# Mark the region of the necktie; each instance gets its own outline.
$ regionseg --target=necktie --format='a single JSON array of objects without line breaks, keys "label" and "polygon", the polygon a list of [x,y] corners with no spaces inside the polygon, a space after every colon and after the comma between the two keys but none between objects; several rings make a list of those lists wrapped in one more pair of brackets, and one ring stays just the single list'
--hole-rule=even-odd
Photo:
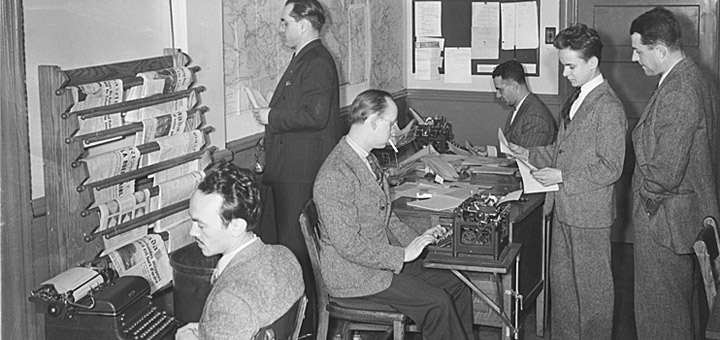
[{"label": "necktie", "polygon": [[379,165],[377,158],[371,153],[367,156],[367,160],[373,172],[378,183],[382,183],[383,177],[383,172],[380,166]]},{"label": "necktie", "polygon": [[575,89],[575,90],[565,103],[561,111],[561,116],[563,120],[565,128],[567,128],[567,126],[570,122],[570,114],[571,108],[574,102],[578,97],[580,93],[581,88],[579,87]]}]

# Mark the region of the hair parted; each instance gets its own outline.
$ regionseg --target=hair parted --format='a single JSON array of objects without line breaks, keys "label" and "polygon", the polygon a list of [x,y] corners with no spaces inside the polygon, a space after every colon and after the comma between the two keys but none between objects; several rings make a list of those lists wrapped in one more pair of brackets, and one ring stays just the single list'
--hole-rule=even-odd
[{"label": "hair parted", "polygon": [[555,38],[553,44],[558,50],[568,49],[580,52],[584,61],[588,61],[590,58],[595,57],[601,62],[603,44],[596,30],[593,29],[582,23],[579,23],[568,27],[559,32]]},{"label": "hair parted", "polygon": [[501,77],[503,79],[509,79],[513,80],[519,84],[524,85],[526,84],[525,74],[524,69],[521,63],[516,60],[510,60],[505,62],[504,62],[495,67],[492,73],[493,78],[497,77]]},{"label": "hair parted", "polygon": [[323,6],[316,0],[287,0],[284,5],[293,5],[293,8],[289,15],[297,21],[304,19],[308,20],[317,31],[320,31],[326,22],[326,15]]},{"label": "hair parted", "polygon": [[199,184],[197,190],[207,195],[214,193],[219,195],[224,199],[221,207],[220,216],[226,226],[234,219],[241,218],[247,222],[247,230],[250,231],[256,228],[261,216],[263,206],[259,189],[254,178],[254,174],[249,170],[238,167],[234,164],[223,161],[212,165],[206,171],[206,176]]},{"label": "hair parted", "polygon": [[673,50],[677,50],[682,48],[682,35],[680,25],[673,13],[664,7],[655,7],[655,8],[642,14],[631,22],[630,34],[638,33],[641,37],[641,41],[643,45],[654,46],[658,44],[662,44]]},{"label": "hair parted", "polygon": [[374,89],[369,89],[357,95],[351,105],[349,114],[348,115],[348,119],[351,125],[356,123],[365,121],[369,115],[377,113],[378,115],[382,115],[387,108],[389,101],[393,100],[391,94],[385,91]]}]

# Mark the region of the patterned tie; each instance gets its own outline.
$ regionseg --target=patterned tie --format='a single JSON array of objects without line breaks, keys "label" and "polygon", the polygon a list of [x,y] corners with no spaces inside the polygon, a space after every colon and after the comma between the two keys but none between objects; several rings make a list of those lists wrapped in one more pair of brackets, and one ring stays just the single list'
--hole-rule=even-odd
[{"label": "patterned tie", "polygon": [[384,173],[383,172],[376,157],[371,153],[366,157],[369,164],[378,183],[382,183]]},{"label": "patterned tie", "polygon": [[567,126],[570,122],[570,114],[571,108],[574,102],[578,97],[581,91],[580,87],[576,88],[575,89],[575,90],[565,103],[561,111],[561,116],[563,120],[565,128],[567,128]]}]

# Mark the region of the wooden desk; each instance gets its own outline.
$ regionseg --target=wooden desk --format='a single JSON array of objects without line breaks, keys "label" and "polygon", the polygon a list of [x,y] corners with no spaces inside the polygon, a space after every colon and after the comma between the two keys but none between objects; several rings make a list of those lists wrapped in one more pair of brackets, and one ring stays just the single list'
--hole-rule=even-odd
[{"label": "wooden desk", "polygon": [[[549,227],[545,222],[543,211],[544,194],[523,195],[524,201],[512,203],[510,212],[509,241],[518,245],[518,255],[512,258],[514,265],[502,270],[485,268],[481,270],[481,266],[465,269],[456,266],[450,270],[467,272],[477,297],[482,302],[474,303],[474,307],[488,302],[475,289],[492,292],[484,295],[497,295],[498,306],[502,305],[506,311],[506,317],[512,321],[509,325],[498,312],[489,304],[490,310],[475,310],[474,323],[487,326],[504,327],[512,333],[503,332],[503,337],[517,336],[517,326],[519,319],[519,314],[535,301],[536,305],[536,334],[543,337],[546,323],[547,307],[547,273],[549,254]],[[393,210],[402,221],[420,232],[438,223],[452,223],[452,211],[435,212],[416,208],[406,205],[412,198],[402,197],[393,202]],[[505,192],[516,189],[515,179],[508,176],[483,175],[481,179],[473,175],[473,183],[483,182],[493,185],[492,192]],[[507,289],[498,289],[498,281]]]}]

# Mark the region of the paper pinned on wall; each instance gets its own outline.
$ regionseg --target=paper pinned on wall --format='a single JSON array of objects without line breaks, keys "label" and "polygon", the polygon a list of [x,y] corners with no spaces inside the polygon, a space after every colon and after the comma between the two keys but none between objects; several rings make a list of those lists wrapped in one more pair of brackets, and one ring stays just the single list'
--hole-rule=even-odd
[{"label": "paper pinned on wall", "polygon": [[505,2],[501,3],[502,30],[502,50],[525,49],[537,49],[539,46],[539,23],[537,1],[526,1],[524,2]]},{"label": "paper pinned on wall", "polygon": [[472,83],[471,72],[471,64],[470,60],[471,56],[471,48],[449,47],[445,49],[445,83]]},{"label": "paper pinned on wall", "polygon": [[472,2],[472,37],[471,45],[472,51],[471,55],[473,59],[498,59],[499,55],[500,25],[500,2]]},{"label": "paper pinned on wall", "polygon": [[420,2],[415,2],[415,15],[414,19],[415,27],[415,36],[433,36],[438,37],[442,36],[442,23],[441,19],[442,11],[442,5],[441,1],[424,1]]}]

